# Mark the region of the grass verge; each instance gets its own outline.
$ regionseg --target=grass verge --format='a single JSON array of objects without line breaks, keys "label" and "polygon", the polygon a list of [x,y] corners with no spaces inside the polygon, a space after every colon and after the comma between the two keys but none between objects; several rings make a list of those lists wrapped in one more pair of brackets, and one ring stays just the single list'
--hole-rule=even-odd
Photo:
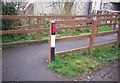
[{"label": "grass verge", "polygon": [[105,63],[107,62],[111,62],[120,58],[119,57],[118,55],[120,55],[120,48],[107,46],[108,47],[105,47],[95,48],[93,53],[91,54],[90,54],[86,51],[76,52],[68,53],[64,54],[64,57],[56,56],[55,61],[54,61],[48,65],[48,67],[49,69],[59,73],[68,77],[75,77],[82,74],[83,73],[88,73],[93,70],[97,69],[100,65]]}]

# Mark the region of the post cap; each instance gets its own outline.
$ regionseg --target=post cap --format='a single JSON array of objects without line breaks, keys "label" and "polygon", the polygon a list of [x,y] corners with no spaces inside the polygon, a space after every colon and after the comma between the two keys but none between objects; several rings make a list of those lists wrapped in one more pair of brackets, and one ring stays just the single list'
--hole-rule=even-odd
[{"label": "post cap", "polygon": [[97,20],[97,17],[93,17],[93,20]]},{"label": "post cap", "polygon": [[55,21],[53,20],[49,21],[52,23],[55,23]]}]

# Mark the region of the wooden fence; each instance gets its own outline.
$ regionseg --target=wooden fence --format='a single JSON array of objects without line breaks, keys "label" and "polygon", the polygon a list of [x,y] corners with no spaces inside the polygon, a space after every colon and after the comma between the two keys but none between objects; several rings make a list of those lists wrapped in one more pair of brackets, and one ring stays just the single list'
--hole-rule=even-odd
[{"label": "wooden fence", "polygon": [[[74,24],[76,25],[82,23],[90,23],[90,25],[86,26],[74,27],[74,26],[70,28],[66,28],[69,29],[71,29],[72,34],[71,35],[73,34],[72,30],[75,28],[82,28],[89,27],[91,28],[91,32],[90,34],[75,36],[71,36],[59,39],[56,41],[60,40],[58,41],[74,40],[77,39],[90,38],[89,45],[89,46],[79,48],[68,50],[57,52],[56,53],[56,54],[60,54],[58,55],[65,53],[71,52],[74,51],[74,52],[82,50],[88,50],[90,54],[91,53],[93,52],[93,48],[96,47],[108,45],[113,45],[120,46],[120,17],[116,17],[115,15],[115,17],[103,18],[98,18],[95,16],[93,16],[92,19],[86,19],[78,20],[62,21],[55,21],[56,25],[59,24],[70,24],[71,22],[72,26]],[[117,34],[117,36],[116,40],[113,40],[111,41],[98,44],[94,44],[95,38],[95,36],[100,36],[109,35],[111,34]],[[113,30],[109,31],[101,32],[97,32],[99,26],[105,26],[108,25],[114,25],[113,28]],[[117,24],[119,25],[118,29],[115,29],[115,25]],[[102,21],[106,22],[105,24],[99,24],[99,22],[103,22]],[[51,40],[49,40],[49,45],[51,42]],[[108,22],[109,20],[110,22],[109,24]]]},{"label": "wooden fence", "polygon": [[[70,24],[70,26],[68,27],[61,27],[57,28],[57,31],[64,30],[70,30],[70,34],[71,36],[61,38],[55,39],[58,41],[62,41],[76,39],[85,38],[90,37],[91,41],[91,43],[93,43],[94,37],[94,35],[100,36],[101,35],[111,34],[114,33],[120,33],[119,29],[118,31],[115,30],[108,32],[99,33],[95,34],[94,29],[97,30],[98,28],[98,26],[115,25],[117,24],[118,17],[117,16],[116,18],[117,14],[100,14],[96,15],[91,15],[89,18],[87,15],[75,16],[0,16],[1,19],[23,19],[32,18],[37,19],[37,29],[33,29],[21,30],[2,30],[0,31],[0,35],[9,34],[14,34],[23,33],[21,34],[27,33],[31,33],[36,32],[37,34],[37,39],[35,40],[28,41],[31,42],[44,41],[41,38],[41,32],[49,32],[49,27],[47,28],[42,28],[41,25],[41,19],[45,19],[47,18],[51,20],[51,19],[54,20],[61,19],[61,18],[65,19],[66,18],[71,20],[68,21],[65,20],[61,21],[56,21],[57,24]],[[74,29],[77,28],[82,28],[91,27],[91,26],[95,28],[91,28],[93,32],[91,34],[83,35],[73,36]],[[76,27],[75,24],[76,23],[86,23],[87,25]],[[10,44],[24,43],[23,41],[21,42],[17,42],[3,43],[3,45]],[[106,22],[106,24],[98,24],[97,26],[98,21],[99,22],[102,21]],[[95,24],[91,18],[92,18],[95,17],[97,18],[97,21],[95,21]],[[118,41],[120,41],[119,36],[120,38],[119,34],[118,35]],[[108,19],[110,22],[111,23],[107,23]],[[75,20],[77,19],[82,19],[80,20]],[[90,45],[92,49],[92,47],[94,46]]]}]

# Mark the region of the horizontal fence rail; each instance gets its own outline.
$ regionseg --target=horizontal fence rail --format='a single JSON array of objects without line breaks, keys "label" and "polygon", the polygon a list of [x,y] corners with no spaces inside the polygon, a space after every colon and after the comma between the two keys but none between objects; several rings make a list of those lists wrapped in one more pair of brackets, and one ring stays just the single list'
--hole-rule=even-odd
[{"label": "horizontal fence rail", "polygon": [[91,19],[83,19],[81,20],[76,20],[64,21],[56,21],[57,24],[68,24],[73,23],[77,24],[78,23],[91,22]]},{"label": "horizontal fence rail", "polygon": [[107,16],[109,17],[110,16],[115,16],[119,14],[112,13],[114,14],[102,14],[90,15],[91,16],[86,15],[74,16],[18,16],[14,15],[16,16],[12,15],[14,16],[6,15],[0,16],[0,19],[21,19],[24,18],[22,19],[27,18],[73,18],[78,17],[76,18],[81,17],[91,17],[98,16],[96,17]]}]

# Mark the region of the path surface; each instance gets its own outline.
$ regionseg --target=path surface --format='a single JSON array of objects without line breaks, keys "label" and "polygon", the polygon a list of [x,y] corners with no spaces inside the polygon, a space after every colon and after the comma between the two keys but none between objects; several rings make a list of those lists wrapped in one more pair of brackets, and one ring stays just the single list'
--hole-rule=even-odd
[{"label": "path surface", "polygon": [[[12,48],[7,48],[2,50],[2,63],[3,81],[55,81],[68,80],[72,80],[69,78],[65,77],[53,72],[48,69],[47,68],[48,63],[46,63],[48,51],[48,43],[36,43],[31,45],[18,47]],[[56,49],[57,51],[61,51],[75,48],[79,48],[83,46],[88,46],[89,42],[89,39],[86,38],[86,39],[70,41],[61,42],[57,42],[56,45]],[[111,35],[100,37],[96,37],[95,40],[95,44],[100,43],[101,43],[112,40],[116,39],[116,35],[114,34],[112,35]]]}]

